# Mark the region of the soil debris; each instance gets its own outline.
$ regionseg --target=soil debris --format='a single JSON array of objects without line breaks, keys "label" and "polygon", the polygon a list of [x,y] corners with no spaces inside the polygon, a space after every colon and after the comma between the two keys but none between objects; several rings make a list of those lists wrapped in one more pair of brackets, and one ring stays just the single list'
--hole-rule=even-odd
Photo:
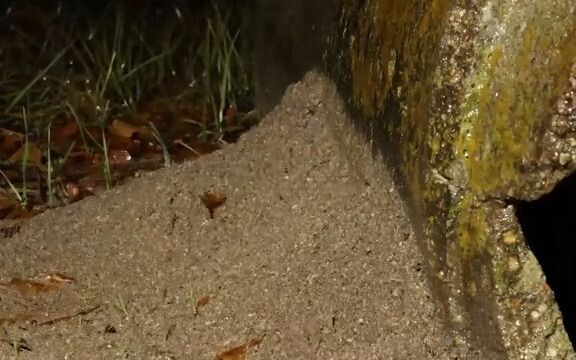
[{"label": "soil debris", "polygon": [[242,360],[246,359],[247,354],[250,348],[258,346],[263,340],[264,336],[256,339],[252,339],[241,345],[237,346],[222,353],[217,355],[213,360]]},{"label": "soil debris", "polygon": [[222,192],[216,190],[210,189],[203,193],[200,198],[205,207],[209,210],[210,219],[214,219],[214,213],[216,209],[225,203],[226,199],[226,195]]}]

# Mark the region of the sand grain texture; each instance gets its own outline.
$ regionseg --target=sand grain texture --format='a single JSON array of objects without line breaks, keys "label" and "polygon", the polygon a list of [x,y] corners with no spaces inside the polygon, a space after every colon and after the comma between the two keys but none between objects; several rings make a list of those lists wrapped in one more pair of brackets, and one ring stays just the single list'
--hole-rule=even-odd
[{"label": "sand grain texture", "polygon": [[[247,348],[246,359],[477,359],[471,350],[461,344],[455,345],[454,337],[442,328],[428,290],[420,254],[399,197],[392,183],[360,181],[347,162],[328,125],[328,118],[342,115],[340,101],[324,89],[331,87],[314,73],[289,89],[283,101],[258,127],[242,137],[238,143],[194,161],[142,176],[120,187],[73,205],[42,214],[25,225],[17,236],[0,240],[0,280],[6,282],[15,277],[28,278],[47,272],[58,272],[76,278],[75,284],[63,284],[60,290],[28,297],[0,288],[0,315],[35,311],[46,319],[100,306],[90,313],[45,326],[26,322],[0,325],[0,359],[14,356],[14,339],[24,340],[30,351],[21,351],[19,359],[212,359],[224,352],[263,337],[261,344]],[[210,188],[225,193],[227,202],[216,209],[212,220],[199,197]]]}]

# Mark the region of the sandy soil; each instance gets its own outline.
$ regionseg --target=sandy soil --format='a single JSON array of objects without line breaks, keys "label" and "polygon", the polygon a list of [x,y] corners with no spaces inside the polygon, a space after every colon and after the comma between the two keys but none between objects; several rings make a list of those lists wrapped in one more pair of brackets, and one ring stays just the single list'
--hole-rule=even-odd
[{"label": "sandy soil", "polygon": [[[406,217],[404,207],[392,183],[375,179],[361,182],[343,155],[326,119],[341,115],[340,101],[324,89],[329,88],[320,76],[312,75],[289,89],[282,103],[258,126],[236,144],[196,161],[145,174],[120,187],[67,207],[44,213],[23,226],[19,233],[0,240],[0,360],[15,357],[26,359],[340,359],[476,359],[481,357],[444,328],[431,298],[416,241]],[[210,188],[225,193],[228,199],[211,220],[199,196]],[[51,273],[54,282],[44,282],[45,287],[11,279],[44,279]],[[58,283],[57,272],[76,279],[71,283]],[[242,344],[252,345],[222,354]]]}]

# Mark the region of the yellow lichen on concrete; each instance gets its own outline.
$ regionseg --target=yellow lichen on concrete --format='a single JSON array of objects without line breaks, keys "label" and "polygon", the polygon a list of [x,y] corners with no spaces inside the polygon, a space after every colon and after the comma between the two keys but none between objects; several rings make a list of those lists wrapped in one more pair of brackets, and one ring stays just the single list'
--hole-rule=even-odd
[{"label": "yellow lichen on concrete", "polygon": [[515,187],[522,176],[522,165],[529,159],[533,159],[543,123],[550,118],[554,102],[560,95],[569,75],[570,62],[575,60],[576,44],[571,39],[576,27],[575,5],[570,1],[512,3],[511,1],[495,1],[485,6],[495,8],[487,11],[501,15],[492,15],[485,26],[492,31],[499,29],[500,33],[484,35],[487,40],[484,48],[479,51],[480,57],[474,73],[468,80],[467,89],[461,108],[460,135],[457,142],[457,154],[466,166],[469,186],[474,193],[484,196],[507,196],[506,191]]},{"label": "yellow lichen on concrete", "polygon": [[474,205],[474,199],[472,195],[468,194],[463,199],[459,205],[456,220],[456,235],[459,239],[462,255],[467,258],[475,254],[477,254],[484,249],[488,232],[488,224],[486,220],[486,211],[485,207],[479,207]]},{"label": "yellow lichen on concrete", "polygon": [[[525,275],[521,254],[529,248],[509,233],[501,241],[501,219],[497,215],[511,198],[528,200],[535,196],[531,190],[551,171],[550,160],[543,166],[542,155],[550,157],[542,139],[549,129],[556,103],[568,86],[571,66],[576,60],[576,3],[570,0],[537,1],[487,0],[476,2],[459,2],[447,0],[344,0],[342,19],[342,35],[334,53],[345,54],[337,60],[340,67],[335,71],[357,116],[355,122],[390,158],[418,225],[422,225],[423,242],[431,257],[428,262],[435,272],[443,275],[437,286],[444,287],[443,300],[456,299],[468,311],[484,321],[477,331],[485,340],[502,340],[513,358],[535,358],[543,354],[540,340],[531,336],[520,339],[515,335],[525,330],[515,320],[531,314],[506,308],[514,297],[514,284],[527,285],[520,281]],[[471,289],[485,288],[493,284],[498,291],[484,294],[486,299],[477,299]],[[553,310],[549,322],[540,321],[537,334],[545,334],[559,311]],[[550,291],[537,296],[540,304],[552,299]],[[559,354],[567,354],[571,349],[555,344]],[[465,318],[464,314],[450,313],[452,317]],[[484,284],[468,288],[462,284]]]},{"label": "yellow lichen on concrete", "polygon": [[[443,25],[452,1],[446,0],[427,1],[423,0],[391,1],[378,0],[368,0],[359,10],[353,6],[354,1],[349,1],[344,7],[354,8],[357,13],[347,15],[355,19],[358,29],[349,40],[351,88],[352,101],[365,118],[375,121],[386,121],[389,133],[385,135],[399,147],[400,171],[405,179],[411,179],[406,187],[413,197],[418,198],[415,202],[421,202],[423,166],[426,166],[427,120],[433,85],[432,77],[425,75],[433,72],[436,64],[437,44],[443,32]],[[393,117],[382,117],[392,103],[400,107],[400,112]]]},{"label": "yellow lichen on concrete", "polygon": [[406,33],[414,24],[414,19],[417,15],[416,6],[421,0],[392,1],[368,0],[366,4],[358,14],[351,15],[358,19],[358,32],[350,39],[351,77],[352,92],[357,105],[363,112],[365,116],[375,116],[383,107],[392,87],[393,74],[390,70],[396,70],[396,55],[402,48]]}]

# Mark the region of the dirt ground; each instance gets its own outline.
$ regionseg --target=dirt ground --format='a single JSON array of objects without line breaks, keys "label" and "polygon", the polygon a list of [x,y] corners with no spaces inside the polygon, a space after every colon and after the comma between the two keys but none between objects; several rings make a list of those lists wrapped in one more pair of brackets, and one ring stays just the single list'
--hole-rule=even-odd
[{"label": "dirt ground", "polygon": [[[341,115],[340,100],[329,93],[322,77],[311,75],[289,89],[282,103],[258,126],[243,137],[238,143],[195,161],[145,174],[120,187],[72,205],[44,213],[23,226],[18,234],[0,240],[0,359],[189,359],[480,359],[472,349],[444,328],[431,298],[416,241],[406,217],[404,207],[392,183],[374,179],[362,182],[342,155],[343,151],[328,125],[328,118]],[[199,196],[211,188],[226,194],[227,199],[211,220]],[[55,273],[76,279],[69,284]],[[44,282],[34,283],[14,279],[34,279]]]}]

